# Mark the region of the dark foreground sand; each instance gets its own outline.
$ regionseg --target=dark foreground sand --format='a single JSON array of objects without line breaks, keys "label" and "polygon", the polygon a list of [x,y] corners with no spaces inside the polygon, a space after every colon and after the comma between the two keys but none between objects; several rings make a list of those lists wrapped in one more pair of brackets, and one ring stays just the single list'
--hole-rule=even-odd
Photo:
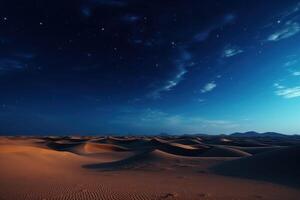
[{"label": "dark foreground sand", "polygon": [[243,199],[300,200],[300,148],[295,144],[291,145],[285,141],[257,139],[246,139],[211,137],[134,137],[40,137],[0,137],[0,199],[16,200],[27,199],[109,199],[113,200],[122,199]]}]

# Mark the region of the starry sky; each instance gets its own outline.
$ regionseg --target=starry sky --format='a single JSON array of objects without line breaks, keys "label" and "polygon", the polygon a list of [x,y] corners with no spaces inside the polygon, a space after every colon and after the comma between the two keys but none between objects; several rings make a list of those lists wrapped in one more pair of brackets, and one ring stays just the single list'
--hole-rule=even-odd
[{"label": "starry sky", "polygon": [[0,5],[0,134],[106,134],[110,133],[127,134],[157,134],[162,133],[179,134],[206,133],[211,134],[230,133],[238,131],[274,131],[290,134],[300,133],[300,2],[292,0],[247,0],[243,1],[229,0],[174,0],[170,1],[114,0],[1,0]]}]

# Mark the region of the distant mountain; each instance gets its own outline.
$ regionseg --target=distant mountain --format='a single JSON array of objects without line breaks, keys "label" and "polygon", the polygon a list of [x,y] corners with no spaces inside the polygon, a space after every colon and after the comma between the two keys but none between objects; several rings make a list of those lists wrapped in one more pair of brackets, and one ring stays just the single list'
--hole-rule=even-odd
[{"label": "distant mountain", "polygon": [[253,131],[248,131],[250,132],[241,133],[237,132],[239,133],[234,133],[229,136],[238,137],[288,137],[288,135],[283,134],[274,132],[270,132],[260,133]]}]

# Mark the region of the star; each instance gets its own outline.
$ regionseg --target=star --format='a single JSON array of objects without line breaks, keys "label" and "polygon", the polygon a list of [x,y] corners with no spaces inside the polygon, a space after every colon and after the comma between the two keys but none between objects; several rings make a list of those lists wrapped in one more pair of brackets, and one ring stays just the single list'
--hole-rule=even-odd
[{"label": "star", "polygon": [[171,45],[174,49],[176,47],[176,43],[173,41],[172,40]]}]

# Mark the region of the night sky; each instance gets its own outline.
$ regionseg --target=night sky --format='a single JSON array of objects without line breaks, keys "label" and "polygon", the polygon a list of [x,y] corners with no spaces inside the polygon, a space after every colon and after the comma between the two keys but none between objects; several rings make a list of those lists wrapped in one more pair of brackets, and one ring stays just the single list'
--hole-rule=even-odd
[{"label": "night sky", "polygon": [[0,4],[0,134],[85,134],[118,133],[151,134],[168,133],[172,134],[195,133],[219,134],[240,131],[275,131],[290,134],[300,133],[300,2],[289,0],[251,0],[241,1],[231,0],[183,1],[153,0],[149,1],[133,0],[2,0]]}]

